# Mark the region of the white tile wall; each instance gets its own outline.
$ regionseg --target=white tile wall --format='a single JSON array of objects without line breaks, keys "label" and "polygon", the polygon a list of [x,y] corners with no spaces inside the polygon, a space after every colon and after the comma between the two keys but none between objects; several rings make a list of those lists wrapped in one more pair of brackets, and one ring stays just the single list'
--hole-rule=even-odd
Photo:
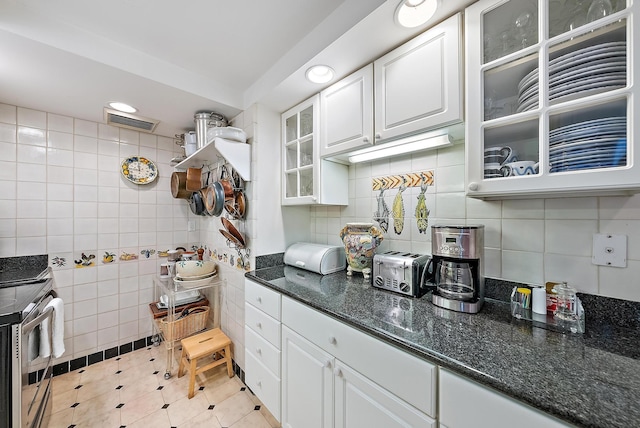
[{"label": "white tile wall", "polygon": [[[71,117],[4,104],[0,104],[0,236],[0,257],[42,254],[66,258],[66,266],[53,267],[57,290],[65,302],[65,336],[66,352],[60,361],[82,356],[149,335],[151,331],[147,304],[154,299],[149,279],[156,271],[161,260],[156,257],[102,264],[102,256],[107,250],[118,255],[125,248],[140,252],[139,244],[154,249],[160,241],[166,248],[189,244],[184,240],[173,241],[173,225],[185,225],[189,214],[185,204],[171,198],[168,178],[173,170],[169,163],[179,150],[171,138],[145,134]],[[137,154],[146,156],[155,161],[162,178],[152,185],[139,187],[120,178],[120,163],[123,157]],[[82,253],[95,255],[94,267],[75,268],[74,262]]]},{"label": "white tile wall", "polygon": [[[485,276],[533,284],[541,284],[547,281],[565,280],[580,291],[588,293],[636,301],[640,301],[640,286],[636,280],[640,275],[640,195],[625,197],[597,197],[488,201],[466,198],[464,194],[464,144],[460,142],[451,147],[433,152],[350,166],[349,175],[350,203],[348,207],[311,207],[310,235],[315,242],[342,245],[337,234],[348,221],[373,222],[372,215],[376,208],[376,192],[371,191],[371,178],[376,177],[431,169],[435,170],[435,185],[427,191],[427,205],[430,210],[429,224],[442,223],[485,224]],[[412,227],[412,233],[394,234],[392,222],[378,251],[402,249],[431,254],[430,228],[425,235],[419,234],[413,217],[416,189],[409,189],[404,192],[405,208],[405,227]],[[592,240],[595,233],[623,234],[628,236],[628,263],[626,269],[592,265]],[[397,192],[393,190],[385,192],[385,200],[390,207]]]}]

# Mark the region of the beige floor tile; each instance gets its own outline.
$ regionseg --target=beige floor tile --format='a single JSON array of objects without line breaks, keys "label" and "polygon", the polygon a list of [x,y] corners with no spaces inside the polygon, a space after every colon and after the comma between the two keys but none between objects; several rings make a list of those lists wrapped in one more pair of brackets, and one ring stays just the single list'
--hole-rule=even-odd
[{"label": "beige floor tile", "polygon": [[112,409],[104,412],[92,412],[86,415],[81,420],[76,420],[76,416],[77,410],[74,414],[73,424],[75,425],[75,428],[113,428],[122,426],[120,419],[120,409]]},{"label": "beige floor tile", "polygon": [[244,417],[237,422],[232,425],[231,424],[231,428],[272,428],[272,426],[259,411],[254,410]]},{"label": "beige floor tile", "polygon": [[166,409],[170,419],[172,426],[177,426],[193,418],[208,409],[209,404],[204,394],[197,394],[192,399],[188,399],[185,394],[184,398],[170,404],[168,408]]},{"label": "beige floor tile", "polygon": [[221,428],[221,426],[212,411],[213,410],[205,410],[205,411],[179,425],[179,428]]},{"label": "beige floor tile", "polygon": [[80,383],[84,384],[102,379],[106,377],[115,374],[119,370],[118,366],[118,362],[113,359],[109,359],[100,363],[97,363],[82,369],[82,373],[80,375]]},{"label": "beige floor tile", "polygon": [[130,382],[125,379],[123,387],[119,390],[121,402],[126,403],[150,392],[158,391],[159,384],[155,375],[148,376],[143,376]]},{"label": "beige floor tile", "polygon": [[101,395],[110,393],[114,395],[118,396],[118,390],[116,389],[119,385],[119,380],[114,375],[83,384],[77,390],[77,402],[81,403]]},{"label": "beige floor tile", "polygon": [[127,428],[167,428],[172,426],[170,421],[166,410],[162,409],[156,411],[145,417],[140,419],[133,423],[127,426]]},{"label": "beige floor tile", "polygon": [[67,408],[52,414],[47,428],[67,428],[72,424],[74,409],[70,407]]},{"label": "beige floor tile", "polygon": [[56,413],[64,410],[70,408],[73,404],[77,402],[77,398],[78,390],[74,389],[68,390],[63,392],[59,392],[54,387],[52,394],[52,413]]},{"label": "beige floor tile", "polygon": [[120,409],[121,415],[121,421],[122,425],[128,425],[151,414],[161,410],[164,405],[165,404],[160,391],[153,391],[139,396],[129,401],[122,401],[126,404]]},{"label": "beige floor tile", "polygon": [[211,404],[219,404],[236,394],[244,385],[237,377],[229,378],[225,374],[223,378],[217,379],[213,381],[206,383],[204,392]]},{"label": "beige floor tile", "polygon": [[117,407],[120,403],[119,395],[117,391],[113,391],[95,397],[80,403],[75,409],[74,414],[73,423],[77,425],[86,421],[96,415],[101,415],[107,413],[117,413],[119,420],[120,411]]},{"label": "beige floor tile", "polygon": [[227,427],[232,425],[254,410],[255,405],[243,391],[240,391],[216,405],[216,406],[213,410],[221,425]]},{"label": "beige floor tile", "polygon": [[[186,398],[188,393],[189,379],[186,375],[181,378],[172,378],[171,381],[163,385],[162,394],[166,403],[172,403],[181,399]],[[197,396],[200,391],[198,389],[200,385],[196,383],[195,388],[195,392]]]},{"label": "beige floor tile", "polygon": [[73,389],[78,385],[81,384],[81,375],[77,370],[72,372],[63,374],[64,375],[55,376],[53,379],[53,389],[56,394],[64,392]]}]

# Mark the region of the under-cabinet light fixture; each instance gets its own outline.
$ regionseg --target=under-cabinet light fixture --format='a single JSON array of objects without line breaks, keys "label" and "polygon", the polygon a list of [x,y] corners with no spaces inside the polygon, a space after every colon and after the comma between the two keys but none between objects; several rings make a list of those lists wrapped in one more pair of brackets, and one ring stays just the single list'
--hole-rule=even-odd
[{"label": "under-cabinet light fixture", "polygon": [[306,78],[310,81],[314,83],[326,83],[332,80],[335,74],[334,70],[330,67],[325,65],[316,65],[309,68],[306,72]]},{"label": "under-cabinet light fixture", "polygon": [[396,9],[394,17],[395,21],[400,25],[407,28],[413,28],[424,24],[432,18],[438,7],[439,0],[403,0]]},{"label": "under-cabinet light fixture", "polygon": [[453,145],[451,138],[448,134],[433,136],[429,137],[424,135],[411,136],[377,146],[354,152],[347,158],[350,163],[358,163],[388,157],[415,152],[435,149]]},{"label": "under-cabinet light fixture", "polygon": [[119,102],[111,102],[110,101],[109,106],[116,110],[127,113],[133,113],[138,112],[136,108],[125,103]]}]

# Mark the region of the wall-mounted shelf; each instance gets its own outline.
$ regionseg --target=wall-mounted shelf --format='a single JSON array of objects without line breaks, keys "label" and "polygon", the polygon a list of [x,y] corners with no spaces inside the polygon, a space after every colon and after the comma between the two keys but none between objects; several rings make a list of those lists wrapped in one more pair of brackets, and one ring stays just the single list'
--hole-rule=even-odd
[{"label": "wall-mounted shelf", "polygon": [[238,173],[244,181],[251,181],[251,148],[250,144],[238,142],[216,137],[209,141],[208,144],[198,150],[179,164],[175,165],[174,169],[185,170],[190,167],[200,167],[214,163],[221,157],[225,159]]}]

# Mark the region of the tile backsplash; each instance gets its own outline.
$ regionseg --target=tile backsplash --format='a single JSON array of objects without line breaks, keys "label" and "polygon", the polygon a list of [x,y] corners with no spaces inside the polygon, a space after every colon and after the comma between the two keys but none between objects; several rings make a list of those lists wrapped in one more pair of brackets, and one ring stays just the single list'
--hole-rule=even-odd
[{"label": "tile backsplash", "polygon": [[[459,141],[451,148],[365,163],[351,165],[349,171],[350,204],[345,207],[311,207],[310,233],[314,242],[342,246],[339,236],[340,229],[348,222],[370,222],[377,226],[373,219],[377,206],[378,191],[372,189],[373,180],[381,176],[434,170],[434,183],[425,193],[427,207],[429,211],[428,224],[485,224],[485,276],[530,284],[542,284],[547,281],[565,280],[581,292],[640,302],[640,288],[636,279],[640,274],[640,195],[491,201],[467,198],[464,193],[464,143]],[[394,250],[431,254],[430,226],[424,234],[419,233],[414,213],[421,188],[413,187],[405,190],[402,195],[405,206],[405,228],[400,235],[396,234],[391,224],[378,251]],[[626,235],[628,239],[627,268],[622,268],[592,265],[592,240],[595,233]],[[389,189],[384,195],[386,203],[391,208],[398,189]]]}]

